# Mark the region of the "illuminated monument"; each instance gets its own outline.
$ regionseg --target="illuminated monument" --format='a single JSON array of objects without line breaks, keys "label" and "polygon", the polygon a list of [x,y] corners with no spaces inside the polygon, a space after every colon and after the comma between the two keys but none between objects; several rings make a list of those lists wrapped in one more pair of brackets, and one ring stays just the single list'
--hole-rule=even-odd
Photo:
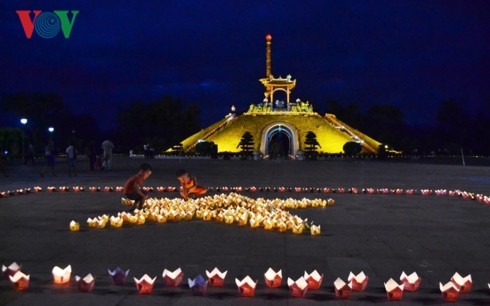
[{"label": "illuminated monument", "polygon": [[375,155],[379,153],[380,143],[338,119],[332,114],[321,115],[313,111],[313,106],[309,102],[298,99],[291,101],[291,93],[297,82],[289,75],[285,78],[273,76],[271,66],[271,35],[266,35],[266,76],[258,80],[265,86],[264,99],[259,103],[250,105],[248,111],[240,115],[236,116],[234,105],[231,113],[221,120],[191,136],[181,142],[183,151],[190,154],[200,142],[212,142],[217,145],[218,152],[239,152],[243,149],[239,145],[243,136],[247,132],[253,136],[253,150],[266,158],[276,153],[294,158],[307,148],[305,142],[307,133],[312,132],[316,137],[318,144],[316,151],[320,153],[335,154],[344,154],[344,145],[350,142],[359,144],[361,149],[360,154],[368,154]]}]

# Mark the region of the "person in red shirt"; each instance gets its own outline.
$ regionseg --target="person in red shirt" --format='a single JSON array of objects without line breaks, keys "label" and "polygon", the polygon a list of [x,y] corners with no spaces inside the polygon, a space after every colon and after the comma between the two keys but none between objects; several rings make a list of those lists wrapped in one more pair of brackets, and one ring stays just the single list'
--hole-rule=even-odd
[{"label": "person in red shirt", "polygon": [[181,184],[180,194],[186,202],[190,197],[195,198],[201,196],[207,193],[207,188],[202,186],[198,186],[196,178],[192,176],[185,170],[178,170],[176,175]]},{"label": "person in red shirt", "polygon": [[148,163],[144,163],[140,165],[140,169],[138,173],[127,180],[124,185],[123,192],[124,196],[129,199],[134,200],[133,206],[131,210],[133,211],[138,208],[140,211],[143,207],[147,196],[146,192],[142,188],[143,183],[152,173],[152,168]]}]

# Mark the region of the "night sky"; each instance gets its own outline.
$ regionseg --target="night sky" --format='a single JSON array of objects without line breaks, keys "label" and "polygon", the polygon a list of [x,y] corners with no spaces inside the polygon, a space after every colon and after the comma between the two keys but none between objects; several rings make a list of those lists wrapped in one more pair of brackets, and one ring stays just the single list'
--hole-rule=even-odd
[{"label": "night sky", "polygon": [[[362,107],[378,104],[391,104],[401,108],[408,124],[430,124],[441,101],[453,98],[470,111],[486,110],[490,104],[490,1],[431,1],[427,0],[389,1],[197,1],[19,1],[1,0],[0,5],[0,94],[13,94],[19,92],[56,92],[77,113],[92,113],[105,129],[114,126],[116,111],[136,100],[150,100],[169,95],[199,104],[202,110],[202,124],[207,125],[222,118],[233,104],[242,112],[263,99],[263,87],[257,80],[265,75],[265,34],[272,34],[272,72],[274,76],[291,74],[298,83],[291,97],[310,101],[318,109],[326,111],[326,100],[332,99],[344,104],[355,103]],[[51,13],[55,10],[79,10],[68,39],[61,33],[47,40],[34,31],[31,39],[27,39],[16,10],[36,10]],[[1,123],[9,124],[12,120],[3,116]]]}]

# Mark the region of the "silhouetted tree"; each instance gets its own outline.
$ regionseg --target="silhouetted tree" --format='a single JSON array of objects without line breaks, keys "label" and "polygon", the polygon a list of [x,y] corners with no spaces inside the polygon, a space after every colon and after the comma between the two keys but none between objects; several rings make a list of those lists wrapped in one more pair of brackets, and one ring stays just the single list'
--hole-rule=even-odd
[{"label": "silhouetted tree", "polygon": [[116,134],[117,142],[127,150],[141,147],[144,143],[148,143],[155,148],[157,152],[167,149],[178,143],[199,130],[199,117],[200,111],[198,106],[194,104],[184,107],[182,100],[174,98],[170,96],[166,96],[161,99],[151,102],[147,102],[137,101],[131,104],[125,109],[120,110],[118,114]]},{"label": "silhouetted tree", "polygon": [[363,125],[364,120],[363,115],[360,110],[358,105],[354,103],[350,103],[345,106],[341,104],[334,100],[327,100],[327,112],[336,115],[336,117],[343,121],[347,123],[351,126],[357,129],[361,129]]},{"label": "silhouetted tree", "polygon": [[443,153],[457,154],[462,147],[467,147],[471,140],[472,135],[470,134],[472,122],[471,122],[470,117],[460,104],[453,100],[445,100],[440,105],[437,112],[437,134],[434,140],[440,147],[440,151]]},{"label": "silhouetted tree", "polygon": [[241,149],[241,153],[245,155],[246,156],[250,155],[253,151],[254,146],[254,142],[253,135],[249,132],[248,131],[243,134],[239,143],[236,148],[240,147]]},{"label": "silhouetted tree", "polygon": [[367,112],[365,121],[366,123],[365,130],[368,135],[373,135],[374,138],[393,147],[400,147],[403,129],[404,129],[404,123],[403,121],[404,117],[402,111],[397,106],[391,105],[376,105],[369,108]]},{"label": "silhouetted tree", "polygon": [[360,144],[356,142],[346,142],[343,147],[343,152],[344,150],[345,155],[353,157],[357,156],[357,155],[361,152],[362,148]]},{"label": "silhouetted tree", "polygon": [[[64,151],[69,142],[74,141],[79,151],[83,152],[83,145],[87,142],[100,134],[98,123],[92,116],[84,114],[80,115],[74,114],[71,109],[64,104],[62,97],[54,93],[19,93],[11,95],[6,95],[2,97],[3,108],[19,118],[24,117],[28,119],[28,123],[25,127],[25,143],[33,143],[38,153],[41,154],[45,143],[48,137],[53,136],[56,149]],[[49,135],[47,128],[54,126],[55,130],[53,135]]]},{"label": "silhouetted tree", "polygon": [[311,131],[306,132],[305,141],[305,154],[307,159],[316,159],[318,155],[317,148],[317,147],[321,147],[318,141],[317,142],[317,137],[315,133]]}]

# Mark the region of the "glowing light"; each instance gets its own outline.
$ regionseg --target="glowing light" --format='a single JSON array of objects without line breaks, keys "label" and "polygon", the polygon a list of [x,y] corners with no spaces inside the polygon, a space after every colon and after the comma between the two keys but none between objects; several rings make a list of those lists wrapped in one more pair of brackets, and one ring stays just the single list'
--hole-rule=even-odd
[{"label": "glowing light", "polygon": [[451,280],[458,288],[461,294],[462,293],[468,293],[471,291],[472,285],[472,279],[471,274],[464,277],[463,277],[457,272],[452,276]]},{"label": "glowing light", "polygon": [[72,220],[69,225],[70,231],[75,232],[75,231],[79,231],[80,227],[80,224],[77,222],[73,220]]},{"label": "glowing light", "polygon": [[52,272],[54,283],[59,285],[68,283],[70,280],[72,270],[71,265],[68,265],[67,267],[63,269],[57,266],[55,266],[52,270]]},{"label": "glowing light", "polygon": [[9,278],[14,287],[17,291],[24,291],[28,289],[30,280],[30,275],[27,275],[20,271],[18,271],[13,275],[9,275]]},{"label": "glowing light", "polygon": [[247,276],[241,280],[235,278],[235,283],[236,283],[239,295],[245,297],[253,297],[255,293],[255,289],[257,284],[257,281],[253,281],[250,276]]},{"label": "glowing light", "polygon": [[82,279],[79,275],[75,276],[75,280],[79,289],[79,291],[84,292],[91,292],[95,285],[95,279],[90,273],[83,278]]},{"label": "glowing light", "polygon": [[290,278],[289,277],[287,281],[291,296],[299,298],[301,298],[305,296],[308,289],[309,288],[308,283],[304,278],[305,277],[300,277],[295,281]]},{"label": "glowing light", "polygon": [[402,281],[404,285],[404,290],[412,292],[417,290],[419,287],[421,282],[421,278],[418,276],[416,272],[413,272],[413,273],[409,275],[405,274],[403,271],[400,277],[400,281]]},{"label": "glowing light", "polygon": [[398,284],[396,281],[391,278],[385,283],[384,284],[387,295],[388,300],[401,300],[401,299],[403,295],[403,290],[404,286],[402,282],[402,284]]},{"label": "glowing light", "polygon": [[264,279],[267,286],[271,288],[277,288],[281,286],[282,280],[282,270],[280,270],[276,272],[270,267],[269,268],[264,275]]},{"label": "glowing light", "polygon": [[348,280],[352,285],[352,290],[355,291],[363,291],[366,289],[368,282],[369,278],[365,275],[363,271],[362,271],[357,275],[355,275],[351,272],[349,273]]},{"label": "glowing light", "polygon": [[125,271],[119,267],[117,267],[112,271],[108,270],[108,272],[111,277],[112,281],[114,285],[121,286],[125,284],[126,282],[126,280],[130,270]]},{"label": "glowing light", "polygon": [[457,301],[458,298],[460,293],[459,289],[452,281],[449,282],[445,284],[439,283],[439,287],[442,294],[443,298],[446,302],[453,302]]},{"label": "glowing light", "polygon": [[210,272],[206,270],[206,274],[208,278],[208,280],[212,287],[221,287],[224,285],[224,281],[228,271],[221,272],[216,266],[211,272]]},{"label": "glowing light", "polygon": [[188,279],[188,284],[192,294],[194,295],[203,296],[205,293],[207,288],[208,282],[200,275],[199,274],[196,278],[192,279]]},{"label": "glowing light", "polygon": [[146,274],[144,274],[144,276],[139,279],[135,278],[134,277],[135,284],[137,289],[140,294],[151,294],[154,286],[154,283],[156,279],[156,277],[152,278]]},{"label": "glowing light", "polygon": [[312,290],[318,290],[320,287],[322,283],[323,279],[323,273],[321,276],[316,269],[313,272],[309,274],[305,271],[304,274],[304,279],[307,281],[309,289]]},{"label": "glowing light", "polygon": [[182,268],[179,268],[174,271],[170,271],[166,269],[164,269],[162,276],[167,286],[171,287],[175,287],[180,286],[183,280],[184,274],[181,269]]},{"label": "glowing light", "polygon": [[350,282],[348,283],[350,284],[345,283],[342,279],[338,278],[334,281],[334,288],[336,297],[340,299],[349,299],[350,296],[352,291],[352,286]]}]

